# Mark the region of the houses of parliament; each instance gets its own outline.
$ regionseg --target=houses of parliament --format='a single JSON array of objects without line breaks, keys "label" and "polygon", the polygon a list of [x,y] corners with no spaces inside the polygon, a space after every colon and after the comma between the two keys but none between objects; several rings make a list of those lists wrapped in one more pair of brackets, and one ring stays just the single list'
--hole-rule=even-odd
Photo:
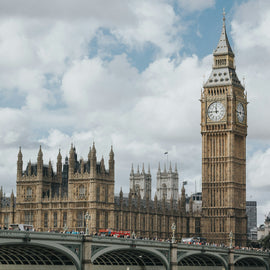
[{"label": "houses of parliament", "polygon": [[51,163],[44,165],[42,148],[39,149],[36,163],[29,163],[23,167],[23,156],[20,148],[18,155],[17,168],[16,196],[12,193],[10,198],[6,198],[1,188],[0,195],[0,224],[5,225],[16,223],[32,224],[37,231],[46,231],[50,230],[63,231],[64,229],[80,231],[86,231],[86,212],[90,214],[89,229],[90,233],[97,232],[102,229],[124,230],[134,232],[138,237],[161,238],[165,239],[171,237],[171,224],[176,223],[176,238],[199,236],[206,238],[208,242],[228,244],[230,231],[233,233],[233,244],[238,245],[245,245],[247,229],[246,206],[246,147],[247,125],[247,99],[244,88],[237,76],[234,61],[234,55],[226,34],[225,17],[223,17],[223,24],[220,38],[213,54],[213,62],[212,71],[201,92],[202,176],[202,206],[200,211],[194,211],[192,196],[188,203],[183,185],[180,194],[178,189],[179,185],[177,168],[158,169],[157,176],[157,190],[155,194],[151,194],[151,183],[152,179],[150,169],[134,170],[133,165],[130,174],[130,191],[128,196],[124,196],[122,191],[115,197],[115,164],[113,148],[110,152],[108,166],[104,165],[104,158],[97,162],[96,145],[92,145],[87,158],[78,160],[75,147],[71,146],[68,157],[63,160],[60,151],[57,157],[56,167],[54,170]]}]

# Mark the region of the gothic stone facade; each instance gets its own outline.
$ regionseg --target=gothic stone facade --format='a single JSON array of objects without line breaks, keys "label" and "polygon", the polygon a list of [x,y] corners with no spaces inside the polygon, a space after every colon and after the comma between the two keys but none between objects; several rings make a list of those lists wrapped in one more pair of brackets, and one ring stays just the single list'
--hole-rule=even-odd
[{"label": "gothic stone facade", "polygon": [[17,171],[17,193],[15,223],[22,223],[33,224],[36,229],[41,231],[54,230],[62,231],[65,228],[80,230],[85,230],[85,215],[87,211],[91,217],[91,231],[96,231],[101,228],[114,228],[114,154],[112,150],[109,155],[109,170],[105,169],[104,159],[97,163],[95,146],[94,143],[85,162],[82,158],[79,162],[77,159],[76,149],[71,145],[68,161],[66,158],[64,166],[62,164],[62,159],[60,151],[57,158],[57,168],[55,174],[50,161],[48,165],[43,165],[43,154],[40,147],[36,165],[29,162],[25,171],[23,171],[23,167],[22,154],[20,149],[18,156]]},{"label": "gothic stone facade", "polygon": [[[65,159],[65,163],[63,165],[60,151],[57,158],[56,174],[53,170],[51,162],[47,165],[43,165],[43,154],[40,147],[36,164],[28,163],[24,171],[21,148],[18,153],[17,172],[17,200],[10,207],[6,206],[0,209],[0,216],[1,222],[6,224],[17,223],[33,224],[36,230],[43,231],[53,230],[58,231],[68,230],[85,231],[86,227],[85,215],[87,211],[91,217],[89,224],[89,229],[91,233],[97,232],[101,229],[125,230],[135,232],[138,237],[161,238],[169,238],[171,234],[171,223],[177,223],[177,238],[200,235],[200,214],[192,211],[186,212],[186,200],[184,186],[181,197],[178,201],[172,199],[168,202],[165,198],[158,200],[156,195],[153,201],[149,196],[142,198],[139,193],[130,192],[128,197],[124,198],[121,190],[119,196],[114,196],[114,154],[112,149],[109,155],[109,169],[106,170],[103,158],[97,163],[95,145],[93,145],[86,161],[77,159],[76,149],[71,145],[69,157]],[[192,199],[190,202],[192,210]]]},{"label": "gothic stone facade", "polygon": [[217,47],[214,53],[214,60],[212,72],[204,87],[201,98],[201,123],[202,145],[202,227],[204,236],[210,241],[225,243],[228,242],[228,236],[231,231],[233,234],[233,243],[237,245],[246,245],[247,226],[246,219],[246,147],[247,125],[247,98],[244,87],[241,84],[236,74],[234,62],[234,54],[231,48],[227,37],[224,16],[221,36]]}]

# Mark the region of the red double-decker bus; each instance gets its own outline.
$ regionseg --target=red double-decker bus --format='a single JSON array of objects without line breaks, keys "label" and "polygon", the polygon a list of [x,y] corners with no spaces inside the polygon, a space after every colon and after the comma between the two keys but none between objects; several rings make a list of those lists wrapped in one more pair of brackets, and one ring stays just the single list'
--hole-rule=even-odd
[{"label": "red double-decker bus", "polygon": [[130,231],[116,231],[108,229],[100,229],[99,232],[102,235],[107,236],[111,236],[115,237],[120,238],[128,237],[129,238],[131,234],[130,235]]}]

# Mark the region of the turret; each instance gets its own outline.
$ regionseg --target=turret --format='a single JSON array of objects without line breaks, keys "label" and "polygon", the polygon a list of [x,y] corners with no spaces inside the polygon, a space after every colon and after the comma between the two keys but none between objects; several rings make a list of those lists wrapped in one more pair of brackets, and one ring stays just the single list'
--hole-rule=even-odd
[{"label": "turret", "polygon": [[191,195],[189,202],[189,214],[192,215],[193,215],[193,196]]},{"label": "turret", "polygon": [[103,155],[100,163],[100,169],[102,174],[106,173],[105,172],[105,167]]},{"label": "turret", "polygon": [[15,204],[15,198],[13,190],[13,188],[11,193],[10,200],[10,204],[11,208],[13,208]]},{"label": "turret", "polygon": [[28,173],[27,171],[29,177],[30,175],[31,177],[32,172],[31,167],[31,160],[29,160],[27,168],[28,168]]},{"label": "turret", "polygon": [[123,207],[123,195],[122,186],[119,193],[120,206],[121,210]]},{"label": "turret", "polygon": [[110,156],[109,163],[109,170],[110,176],[114,177],[114,163],[115,165],[114,156],[113,148],[111,145],[111,150],[109,156]]},{"label": "turret", "polygon": [[155,194],[154,199],[154,206],[157,211],[157,194]]},{"label": "turret", "polygon": [[38,153],[37,164],[37,177],[38,179],[42,179],[43,175],[43,154],[41,149],[41,145]]},{"label": "turret", "polygon": [[60,148],[59,151],[57,158],[57,179],[60,183],[62,179],[62,157],[60,152]]},{"label": "turret", "polygon": [[172,169],[171,162],[170,163],[169,172],[172,173]]},{"label": "turret", "polygon": [[18,157],[17,164],[17,180],[20,180],[22,176],[23,164],[22,156],[21,147],[19,147]]},{"label": "turret", "polygon": [[71,148],[69,154],[69,177],[70,177],[74,174],[75,170],[75,152],[73,146],[73,144],[71,144]]},{"label": "turret", "polygon": [[80,160],[80,168],[81,174],[84,174],[84,161],[82,157]]},{"label": "turret", "polygon": [[131,168],[130,176],[133,176],[134,174],[133,162]]},{"label": "turret", "polygon": [[48,173],[48,177],[51,179],[53,175],[52,164],[50,159],[49,162]]},{"label": "turret", "polygon": [[180,210],[182,214],[185,214],[186,212],[186,201],[185,192],[184,183],[182,186],[181,193],[180,206]]},{"label": "turret", "polygon": [[93,145],[91,150],[90,159],[90,172],[92,175],[93,177],[96,173],[96,153],[95,144],[93,141]]}]

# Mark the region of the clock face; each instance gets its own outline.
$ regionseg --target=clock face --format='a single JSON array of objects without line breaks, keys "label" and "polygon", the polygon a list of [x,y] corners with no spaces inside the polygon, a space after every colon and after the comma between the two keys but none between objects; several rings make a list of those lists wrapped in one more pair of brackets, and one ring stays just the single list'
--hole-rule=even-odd
[{"label": "clock face", "polygon": [[245,118],[245,114],[244,107],[242,103],[238,103],[236,112],[237,114],[238,121],[241,123],[243,123]]},{"label": "clock face", "polygon": [[222,119],[224,117],[225,113],[225,109],[224,105],[220,102],[213,102],[208,108],[208,116],[210,120],[214,121],[218,121]]}]

